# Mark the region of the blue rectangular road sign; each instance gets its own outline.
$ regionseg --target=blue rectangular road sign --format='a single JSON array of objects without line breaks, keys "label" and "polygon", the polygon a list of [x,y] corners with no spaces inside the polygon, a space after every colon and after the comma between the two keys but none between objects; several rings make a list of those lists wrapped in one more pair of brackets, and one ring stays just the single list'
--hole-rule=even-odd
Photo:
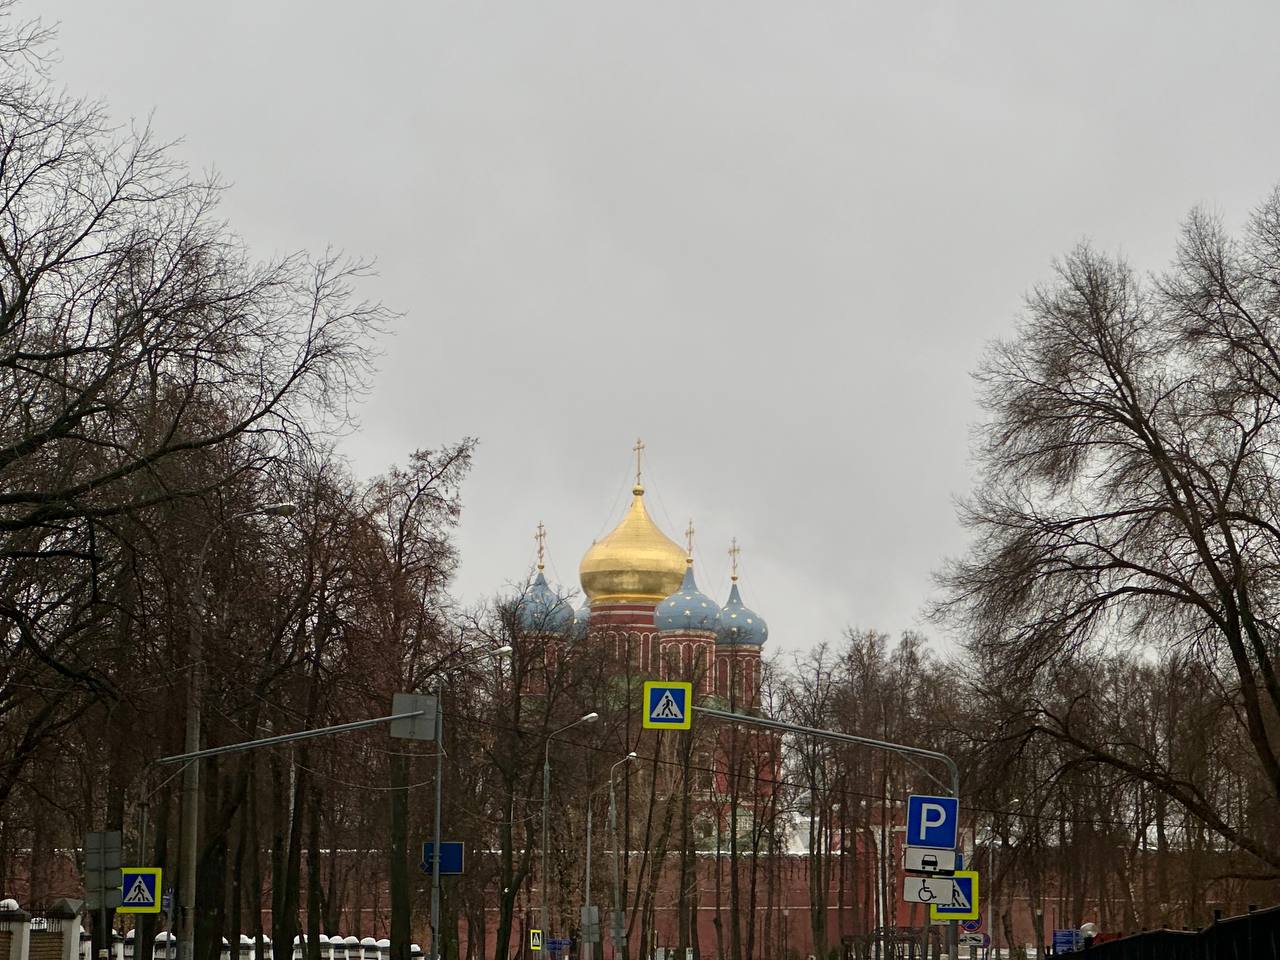
[{"label": "blue rectangular road sign", "polygon": [[1083,949],[1083,937],[1079,930],[1073,929],[1054,929],[1052,938],[1054,954],[1074,952]]},{"label": "blue rectangular road sign", "polygon": [[957,846],[958,832],[958,799],[953,797],[942,797],[911,795],[908,800],[908,810],[906,844],[915,847],[928,847],[953,849]]},{"label": "blue rectangular road sign", "polygon": [[[442,842],[439,869],[440,875],[461,875],[464,871],[464,844],[460,842]],[[432,853],[433,844],[424,842],[423,847],[421,866],[422,871],[429,875],[433,872]]]}]

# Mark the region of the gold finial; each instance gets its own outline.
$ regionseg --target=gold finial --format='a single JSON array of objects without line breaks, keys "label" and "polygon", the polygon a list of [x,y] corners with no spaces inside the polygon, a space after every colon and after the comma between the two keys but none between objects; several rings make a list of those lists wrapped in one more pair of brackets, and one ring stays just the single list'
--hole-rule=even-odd
[{"label": "gold finial", "polygon": [[544,569],[546,530],[544,524],[540,520],[535,535],[535,540],[537,544],[537,568],[540,572]]},{"label": "gold finial", "polygon": [[693,542],[695,530],[692,518],[691,518],[685,531],[686,541],[687,564],[691,565],[693,562]]},{"label": "gold finial", "polygon": [[642,464],[641,457],[645,446],[642,439],[638,438],[633,449],[636,459],[636,475],[635,486],[638,490],[642,490]]},{"label": "gold finial", "polygon": [[735,537],[731,541],[731,546],[728,552],[731,560],[731,578],[732,582],[738,581],[738,560],[741,550]]}]

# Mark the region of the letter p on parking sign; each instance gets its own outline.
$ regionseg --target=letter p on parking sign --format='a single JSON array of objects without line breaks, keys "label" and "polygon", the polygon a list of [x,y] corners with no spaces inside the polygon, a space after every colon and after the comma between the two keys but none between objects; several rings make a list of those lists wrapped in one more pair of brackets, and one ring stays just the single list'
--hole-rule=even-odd
[{"label": "letter p on parking sign", "polygon": [[908,800],[907,845],[911,846],[953,849],[957,846],[958,830],[958,798],[911,795]]}]

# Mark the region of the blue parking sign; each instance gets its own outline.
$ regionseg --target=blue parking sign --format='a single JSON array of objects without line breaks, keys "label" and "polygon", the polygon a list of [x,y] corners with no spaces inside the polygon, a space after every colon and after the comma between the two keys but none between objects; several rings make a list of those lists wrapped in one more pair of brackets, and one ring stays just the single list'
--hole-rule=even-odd
[{"label": "blue parking sign", "polygon": [[958,836],[958,799],[953,797],[941,797],[918,795],[910,795],[908,801],[907,836],[906,843],[910,846],[956,849]]}]

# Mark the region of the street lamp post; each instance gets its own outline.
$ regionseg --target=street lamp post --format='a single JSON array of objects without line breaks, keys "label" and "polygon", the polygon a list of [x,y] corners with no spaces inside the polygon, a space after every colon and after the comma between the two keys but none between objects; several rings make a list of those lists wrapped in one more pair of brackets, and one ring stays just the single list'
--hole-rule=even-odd
[{"label": "street lamp post", "polygon": [[[585,892],[582,896],[589,914],[591,910],[591,798],[601,791],[595,789],[586,800],[586,883],[582,884]],[[617,767],[618,763],[625,763],[636,758],[636,751],[632,750],[609,769],[609,782],[613,783],[613,767]],[[595,942],[588,940],[583,960],[593,960]],[[599,919],[596,918],[596,933],[599,933]]]},{"label": "street lamp post", "polygon": [[[436,709],[435,718],[436,774],[435,785],[432,859],[432,878],[430,912],[430,960],[439,960],[440,869],[441,851],[441,822],[443,762],[443,717],[442,698],[443,686],[449,671],[438,672],[435,678]],[[455,670],[487,659],[504,657],[512,653],[512,646],[505,645],[491,651],[487,651],[458,665]]]},{"label": "street lamp post", "polygon": [[615,940],[615,957],[625,944],[625,932],[622,926],[620,848],[617,816],[616,797],[614,783],[614,773],[617,767],[637,758],[637,754],[633,750],[623,759],[612,765],[609,776],[609,817],[614,849],[613,862],[613,906],[611,918],[611,931]]},{"label": "street lamp post", "polygon": [[[191,663],[187,679],[185,753],[196,753],[200,748],[202,717],[202,698],[204,682],[203,628],[206,611],[204,599],[204,561],[214,535],[231,522],[251,516],[288,517],[298,510],[293,502],[280,502],[237,513],[212,524],[196,556],[191,589],[192,608],[189,629],[189,656]],[[194,960],[194,938],[198,845],[198,814],[200,783],[199,759],[189,761],[183,773],[183,790],[180,857],[180,917],[179,960]]]},{"label": "street lamp post", "polygon": [[586,832],[586,863],[584,893],[584,908],[582,917],[580,957],[584,960],[594,960],[590,926],[591,916],[591,887],[592,825],[592,811],[595,792],[588,794],[587,803]]},{"label": "street lamp post", "polygon": [[597,721],[599,714],[593,711],[554,731],[547,738],[544,751],[542,821],[542,872],[540,921],[544,939],[549,937],[547,898],[548,876],[548,817],[550,785],[549,746],[555,737],[577,725]]},{"label": "street lamp post", "polygon": [[[586,837],[586,864],[584,890],[584,904],[589,915],[592,908],[591,889],[592,861],[592,819],[593,811],[592,798],[600,791],[595,791],[588,797],[587,810]],[[624,758],[613,765],[610,770],[610,786],[611,788],[613,768],[634,759],[638,756],[635,751],[631,751]],[[585,946],[584,960],[593,960],[594,948],[594,942],[588,940]],[[598,932],[598,918],[596,923]]]}]

